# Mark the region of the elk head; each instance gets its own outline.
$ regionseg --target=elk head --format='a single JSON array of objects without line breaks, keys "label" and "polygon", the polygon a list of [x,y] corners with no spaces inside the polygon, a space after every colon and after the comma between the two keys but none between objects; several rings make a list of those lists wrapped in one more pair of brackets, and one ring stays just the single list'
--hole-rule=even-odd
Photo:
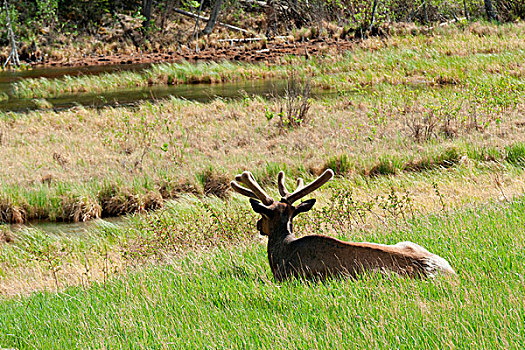
[{"label": "elk head", "polygon": [[[235,181],[231,181],[231,187],[237,192],[245,196],[250,197],[250,202],[254,211],[262,215],[262,217],[257,223],[257,228],[262,235],[273,237],[277,236],[281,237],[292,234],[292,221],[295,216],[312,208],[316,201],[315,199],[307,200],[294,207],[293,203],[314,191],[331,179],[334,175],[333,171],[328,169],[314,181],[305,186],[301,177],[297,181],[297,189],[292,194],[288,191],[285,185],[285,174],[281,171],[278,175],[278,187],[281,197],[280,201],[276,201],[272,198],[260,187],[251,173],[246,171],[235,177]],[[244,184],[247,188],[243,187],[238,183]]]}]

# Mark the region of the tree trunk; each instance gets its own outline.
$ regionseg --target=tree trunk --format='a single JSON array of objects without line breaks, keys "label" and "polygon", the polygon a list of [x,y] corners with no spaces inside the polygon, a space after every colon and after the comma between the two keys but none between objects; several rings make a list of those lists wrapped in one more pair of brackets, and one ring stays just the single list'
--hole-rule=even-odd
[{"label": "tree trunk", "polygon": [[141,11],[142,17],[143,15],[145,19],[143,23],[142,24],[145,29],[147,29],[149,26],[151,18],[151,9],[153,0],[142,0],[142,7]]},{"label": "tree trunk", "polygon": [[210,15],[209,21],[208,21],[206,26],[202,32],[204,34],[210,34],[212,31],[216,23],[223,1],[224,0],[215,0],[215,2]]},{"label": "tree trunk", "polygon": [[276,0],[267,0],[267,5],[268,5],[265,10],[266,20],[267,24],[266,33],[266,37],[272,37],[275,32],[276,32],[277,28],[277,14],[275,4]]},{"label": "tree trunk", "polygon": [[424,23],[427,24],[429,23],[428,12],[427,1],[425,0],[423,3],[423,9]]},{"label": "tree trunk", "polygon": [[376,13],[377,8],[378,0],[374,0],[373,5],[372,11],[370,24],[368,29],[369,33],[372,29],[375,21]]},{"label": "tree trunk", "polygon": [[469,15],[468,9],[467,5],[466,0],[463,0],[464,10],[465,18],[466,16],[467,21],[470,20]]},{"label": "tree trunk", "polygon": [[8,30],[8,34],[11,45],[11,51],[6,62],[5,61],[4,67],[11,60],[13,61],[13,65],[18,66],[20,65],[19,57],[18,55],[15,36],[12,27],[7,0],[4,0],[4,6],[6,13],[7,24]]},{"label": "tree trunk", "polygon": [[492,4],[492,0],[484,0],[485,9],[486,11],[487,17],[489,21],[496,21],[497,19],[497,17],[496,13]]},{"label": "tree trunk", "polygon": [[173,0],[168,0],[165,8],[161,18],[161,24],[160,26],[163,33],[165,30],[166,25],[166,21],[173,10],[175,3],[175,1]]}]

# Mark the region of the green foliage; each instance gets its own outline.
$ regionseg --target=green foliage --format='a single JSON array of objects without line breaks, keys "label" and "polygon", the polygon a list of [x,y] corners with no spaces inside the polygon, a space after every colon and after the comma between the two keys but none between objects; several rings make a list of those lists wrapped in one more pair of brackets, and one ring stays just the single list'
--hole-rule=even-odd
[{"label": "green foliage", "polygon": [[182,2],[184,7],[191,10],[198,9],[200,6],[200,2],[195,0],[186,0]]},{"label": "green foliage", "polygon": [[522,166],[525,165],[525,144],[523,143],[517,143],[512,145],[505,147],[506,158],[505,158],[509,163]]},{"label": "green foliage", "polygon": [[[9,45],[9,41],[7,29],[7,25],[8,21],[7,14],[4,7],[4,3],[3,0],[0,4],[0,44],[5,45]],[[11,23],[12,28],[15,33],[18,33],[20,26],[20,14],[16,6],[9,6],[8,8],[9,12],[9,16]]]},{"label": "green foliage", "polygon": [[[378,1],[372,26],[372,11],[374,0],[314,0],[312,1],[295,1],[292,6],[281,6],[272,11],[283,29],[289,30],[305,27],[311,27],[311,38],[317,37],[326,31],[320,23],[325,22],[335,22],[346,28],[343,36],[358,35],[366,35],[371,25],[372,33],[377,34],[383,33],[386,26],[392,23],[403,22],[429,23],[456,19],[464,16],[465,5],[471,19],[483,19],[485,15],[483,0],[461,1],[429,0],[423,1],[392,0]],[[123,14],[141,18],[142,1],[104,0],[83,1],[61,0],[9,0],[14,26],[21,41],[28,42],[45,36],[52,38],[59,34],[69,35],[77,33],[95,34],[104,22],[108,15]],[[522,1],[503,0],[493,3],[500,21],[510,22],[525,18],[525,6]],[[149,31],[159,31],[159,26],[164,29],[166,20],[175,14],[170,11],[174,6],[162,2],[155,2],[152,11],[153,16]],[[225,3],[224,7],[238,22],[250,16],[236,0]],[[200,1],[184,0],[179,5],[188,10],[197,10],[200,6]],[[0,31],[5,29],[5,14],[0,14]],[[262,8],[253,4],[250,12],[257,11],[263,12]],[[261,32],[274,29],[270,28],[259,28]],[[276,23],[267,18],[266,23]]]},{"label": "green foliage", "polygon": [[332,169],[336,175],[340,175],[343,176],[348,174],[353,170],[353,166],[347,154],[342,154],[338,156],[331,157],[325,162],[323,168],[326,169]]},{"label": "green foliage", "polygon": [[37,11],[36,11],[40,21],[40,26],[53,26],[58,22],[57,12],[58,8],[59,0],[36,0]]}]

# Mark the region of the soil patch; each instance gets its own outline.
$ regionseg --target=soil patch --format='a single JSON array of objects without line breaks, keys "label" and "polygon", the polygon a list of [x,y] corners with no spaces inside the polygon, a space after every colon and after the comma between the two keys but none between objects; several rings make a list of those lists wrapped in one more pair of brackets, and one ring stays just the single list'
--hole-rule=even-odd
[{"label": "soil patch", "polygon": [[131,64],[146,64],[168,62],[191,61],[236,61],[253,63],[257,62],[276,63],[281,57],[291,55],[308,57],[330,53],[338,53],[351,49],[355,44],[355,42],[337,39],[316,39],[304,42],[292,42],[270,41],[256,48],[250,47],[250,44],[245,45],[233,43],[231,47],[221,48],[206,48],[202,49],[198,52],[185,48],[177,52],[158,52],[126,54],[121,54],[98,56],[76,57],[59,60],[51,60],[34,64],[33,67],[72,67],[106,65]]}]

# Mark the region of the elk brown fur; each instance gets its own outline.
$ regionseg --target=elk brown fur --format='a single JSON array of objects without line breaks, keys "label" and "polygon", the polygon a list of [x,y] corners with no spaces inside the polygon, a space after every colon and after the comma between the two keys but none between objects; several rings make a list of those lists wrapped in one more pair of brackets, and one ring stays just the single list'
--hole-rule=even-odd
[{"label": "elk brown fur", "polygon": [[279,191],[282,198],[279,202],[269,197],[256,182],[252,174],[248,172],[236,176],[236,180],[246,186],[246,188],[234,181],[230,184],[234,190],[250,198],[251,207],[263,217],[257,222],[257,228],[262,235],[268,236],[268,245],[267,250],[270,267],[276,280],[281,281],[294,277],[310,279],[322,279],[343,276],[354,277],[364,272],[392,273],[412,277],[431,277],[438,274],[446,274],[455,275],[454,271],[446,260],[411,242],[401,242],[395,245],[388,245],[364,242],[346,242],[328,236],[312,235],[296,238],[293,233],[293,218],[300,213],[310,210],[315,203],[315,199],[309,199],[294,207],[294,202],[314,191],[332,178],[334,173],[329,169],[307,186],[298,178],[296,191],[289,193],[284,183],[284,173],[280,172],[278,176]]}]

